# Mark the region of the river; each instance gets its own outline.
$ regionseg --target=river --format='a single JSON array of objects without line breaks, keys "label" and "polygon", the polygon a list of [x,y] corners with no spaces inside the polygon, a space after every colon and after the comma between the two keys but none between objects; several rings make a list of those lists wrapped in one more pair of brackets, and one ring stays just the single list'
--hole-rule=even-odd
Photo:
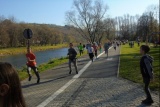
[{"label": "river", "polygon": [[[45,63],[54,58],[59,58],[67,56],[68,48],[63,48],[61,49],[50,50],[40,51],[34,52],[35,56],[36,54],[36,59],[37,65],[39,65],[43,63]],[[19,69],[20,69],[24,66],[26,66],[26,58],[25,54],[20,54],[16,55],[6,56],[0,57],[0,61],[4,62],[8,62],[10,63],[15,67]]]}]

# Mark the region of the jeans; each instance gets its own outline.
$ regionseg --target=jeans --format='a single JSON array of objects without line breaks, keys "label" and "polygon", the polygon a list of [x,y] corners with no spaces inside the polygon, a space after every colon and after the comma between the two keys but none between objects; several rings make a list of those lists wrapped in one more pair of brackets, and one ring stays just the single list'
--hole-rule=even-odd
[{"label": "jeans", "polygon": [[152,99],[149,88],[150,78],[143,78],[144,83],[145,87],[144,85],[144,90],[146,94],[147,98],[147,100],[152,100]]}]

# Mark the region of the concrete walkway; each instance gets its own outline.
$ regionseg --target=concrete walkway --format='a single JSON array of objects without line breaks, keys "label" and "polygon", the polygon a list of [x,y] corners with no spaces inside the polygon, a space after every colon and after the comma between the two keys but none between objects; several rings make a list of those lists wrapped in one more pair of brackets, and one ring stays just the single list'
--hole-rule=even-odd
[{"label": "concrete walkway", "polygon": [[[80,77],[75,79],[66,89],[56,96],[53,100],[49,101],[46,105],[46,107],[145,107],[147,106],[141,104],[141,100],[145,99],[145,95],[143,89],[143,87],[139,84],[134,83],[130,81],[121,78],[117,78],[117,74],[119,61],[119,48],[115,51],[113,48],[109,50],[109,56],[107,59],[105,54],[104,54],[93,62],[83,73]],[[72,79],[75,74],[74,70],[72,75],[68,75],[68,67],[67,63],[62,65],[41,74],[41,83],[37,85],[38,84],[34,84],[37,80],[33,78],[32,82],[24,81],[22,82],[24,95],[25,96],[28,107],[35,107],[46,101],[46,100],[69,81]],[[159,94],[156,92],[152,92],[152,95],[155,103],[154,103],[149,107],[159,107]],[[85,66],[88,62],[89,61],[88,56],[87,56],[83,58],[78,62],[79,70]],[[43,107],[43,105],[40,106]]]}]

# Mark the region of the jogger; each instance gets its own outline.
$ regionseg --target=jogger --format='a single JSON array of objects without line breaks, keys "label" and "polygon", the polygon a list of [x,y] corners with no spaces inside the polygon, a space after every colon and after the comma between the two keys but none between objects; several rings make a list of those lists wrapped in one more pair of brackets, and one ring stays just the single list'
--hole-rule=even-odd
[{"label": "jogger", "polygon": [[29,79],[28,79],[30,82],[32,77],[31,70],[33,70],[37,78],[37,83],[41,82],[40,81],[40,78],[39,73],[36,66],[36,61],[35,60],[36,58],[34,54],[32,53],[30,48],[27,48],[27,52],[26,56],[27,60],[27,65],[26,63],[27,67],[27,72],[29,76]]},{"label": "jogger", "polygon": [[71,47],[68,49],[68,54],[67,54],[69,57],[69,68],[70,70],[69,74],[73,73],[72,72],[71,63],[73,63],[76,71],[76,74],[78,74],[77,64],[76,57],[77,53],[73,47],[73,44],[71,42],[69,46]]}]

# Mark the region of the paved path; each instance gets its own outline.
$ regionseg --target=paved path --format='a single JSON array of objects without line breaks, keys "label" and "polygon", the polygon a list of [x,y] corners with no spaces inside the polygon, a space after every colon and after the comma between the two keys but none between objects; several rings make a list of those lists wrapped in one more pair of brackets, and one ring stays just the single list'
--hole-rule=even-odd
[{"label": "paved path", "polygon": [[[46,107],[147,107],[143,105],[141,105],[141,100],[145,99],[145,95],[143,91],[143,87],[140,85],[127,80],[121,78],[117,78],[118,65],[119,57],[119,49],[115,51],[113,48],[109,51],[109,58],[106,58],[106,55],[104,54],[99,58],[94,61],[85,71],[79,78],[75,79],[75,81],[67,88],[54,99],[47,104]],[[57,67],[46,72],[41,74],[42,79],[40,84],[34,84],[35,80],[33,78],[32,82],[24,81],[22,82],[23,86],[23,90],[28,106],[29,107],[35,107],[37,106],[44,101],[53,94],[70,80],[72,79],[75,74],[74,70],[72,75],[68,75],[68,68],[67,64],[63,64],[63,65]],[[158,93],[156,92],[152,92],[153,98],[155,102],[151,107],[159,107],[159,100]],[[89,61],[88,58],[84,57],[78,63],[79,68],[83,68],[87,63]]]}]

